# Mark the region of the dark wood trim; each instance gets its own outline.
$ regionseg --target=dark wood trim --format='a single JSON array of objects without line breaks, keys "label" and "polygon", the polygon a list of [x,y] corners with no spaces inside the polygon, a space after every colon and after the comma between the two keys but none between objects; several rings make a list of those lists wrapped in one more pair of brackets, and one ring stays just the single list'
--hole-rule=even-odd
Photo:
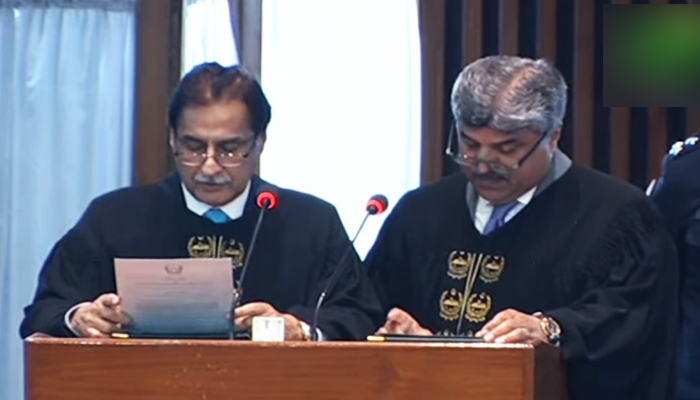
[{"label": "dark wood trim", "polygon": [[182,67],[182,52],[183,44],[182,40],[184,11],[184,1],[178,0],[170,0],[170,12],[169,27],[168,42],[169,40],[168,78],[170,93],[178,84],[183,74]]},{"label": "dark wood trim", "polygon": [[[499,46],[500,54],[517,56],[519,52],[519,0],[501,0],[500,5],[499,31],[500,29]],[[490,2],[494,0],[486,0]]]},{"label": "dark wood trim", "polygon": [[575,34],[574,95],[574,160],[591,167],[593,160],[593,129],[594,109],[593,105],[594,73],[594,38],[595,2],[588,0],[576,0],[575,9]]},{"label": "dark wood trim", "polygon": [[668,149],[668,133],[667,108],[659,107],[651,107],[649,110],[649,126],[648,171],[650,179],[658,178],[661,174],[662,161]]},{"label": "dark wood trim", "polygon": [[[629,107],[611,107],[611,122],[610,141],[611,149],[610,153],[611,161],[611,174],[625,180],[629,180],[631,176],[630,133],[631,124],[630,120],[631,114]],[[631,0],[612,0],[612,4],[630,4]]]},{"label": "dark wood trim", "polygon": [[449,107],[445,100],[445,38],[444,21],[446,9],[446,0],[419,0],[419,27],[421,40],[422,88],[422,124],[421,183],[425,184],[439,180],[443,173],[443,161],[445,122],[443,118],[445,107]]},{"label": "dark wood trim", "polygon": [[[183,30],[183,25],[185,1],[175,0],[171,0],[170,17],[170,30],[169,39],[170,45],[169,68],[168,78],[169,84],[168,99],[171,97],[172,93],[177,86],[183,74],[182,68]],[[176,169],[175,160],[171,153],[169,143],[166,149],[167,169],[166,173]]]},{"label": "dark wood trim", "polygon": [[611,128],[610,141],[611,149],[610,153],[611,157],[611,173],[619,178],[627,180],[630,176],[630,109],[627,107],[611,107]]},{"label": "dark wood trim", "polygon": [[243,66],[260,80],[261,74],[261,57],[262,35],[262,0],[229,0],[229,5],[232,27],[241,65]]},{"label": "dark wood trim", "polygon": [[688,130],[687,134],[692,134],[700,131],[700,107],[688,107],[688,116],[687,118]]},{"label": "dark wood trim", "polygon": [[556,59],[556,29],[557,7],[557,0],[539,0],[538,20],[538,56],[547,60],[554,64]]},{"label": "dark wood trim", "polygon": [[483,53],[483,37],[482,33],[483,15],[483,0],[467,0],[463,1],[462,12],[462,21],[466,21],[462,29],[462,65],[465,66],[481,57]]},{"label": "dark wood trim", "polygon": [[133,179],[134,184],[143,184],[157,181],[167,174],[172,165],[169,161],[167,111],[170,93],[179,80],[181,60],[182,0],[140,0],[137,7],[135,89],[134,114]]},{"label": "dark wood trim", "polygon": [[[630,141],[631,133],[631,111],[629,107],[611,107],[611,124],[610,141],[611,149],[610,153],[611,161],[611,174],[625,180],[631,180],[631,156],[630,151],[631,145]],[[631,0],[612,0],[612,4],[624,5],[625,4],[631,4]]]}]

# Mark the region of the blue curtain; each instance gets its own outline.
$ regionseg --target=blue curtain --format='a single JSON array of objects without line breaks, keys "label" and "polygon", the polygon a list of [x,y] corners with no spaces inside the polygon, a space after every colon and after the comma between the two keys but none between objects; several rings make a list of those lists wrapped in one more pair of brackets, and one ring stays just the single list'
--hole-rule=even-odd
[{"label": "blue curtain", "polygon": [[135,26],[135,0],[26,0],[0,0],[0,135],[0,400],[23,399],[23,348],[18,333],[23,307],[31,301],[39,270],[52,245],[75,223],[91,199],[100,194],[129,184],[131,180],[134,89]]}]

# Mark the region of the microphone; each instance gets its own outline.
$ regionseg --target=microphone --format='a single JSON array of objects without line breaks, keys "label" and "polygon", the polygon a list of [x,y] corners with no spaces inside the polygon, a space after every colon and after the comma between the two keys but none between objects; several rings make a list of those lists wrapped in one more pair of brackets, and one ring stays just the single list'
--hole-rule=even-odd
[{"label": "microphone", "polygon": [[319,297],[314,311],[312,323],[310,329],[310,336],[313,341],[318,341],[318,333],[317,329],[319,313],[321,307],[326,296],[333,288],[343,269],[343,264],[345,260],[351,252],[354,247],[354,243],[364,226],[367,220],[370,215],[377,215],[383,213],[388,207],[388,200],[384,195],[378,194],[370,198],[366,206],[366,214],[361,224],[339,261]]},{"label": "microphone", "polygon": [[237,288],[234,288],[234,295],[232,301],[231,309],[229,314],[230,322],[230,338],[233,339],[235,335],[235,308],[239,306],[241,300],[243,295],[243,285],[245,276],[248,269],[248,265],[251,258],[261,225],[264,216],[267,210],[272,210],[276,208],[279,202],[276,188],[270,185],[264,185],[259,188],[258,194],[256,200],[256,204],[261,208],[251,239],[248,251],[245,258]]}]

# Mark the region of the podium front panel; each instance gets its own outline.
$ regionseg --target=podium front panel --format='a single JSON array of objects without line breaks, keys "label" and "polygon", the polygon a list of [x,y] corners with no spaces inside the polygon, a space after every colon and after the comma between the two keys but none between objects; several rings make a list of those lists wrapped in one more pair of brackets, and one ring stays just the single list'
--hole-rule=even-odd
[{"label": "podium front panel", "polygon": [[267,343],[236,341],[194,340],[84,339],[62,339],[31,337],[25,341],[27,400],[112,400],[244,399],[249,400],[296,399],[301,400],[390,399],[394,400],[429,399],[532,400],[563,399],[564,380],[557,349],[527,346],[447,343],[386,343],[334,342]]}]

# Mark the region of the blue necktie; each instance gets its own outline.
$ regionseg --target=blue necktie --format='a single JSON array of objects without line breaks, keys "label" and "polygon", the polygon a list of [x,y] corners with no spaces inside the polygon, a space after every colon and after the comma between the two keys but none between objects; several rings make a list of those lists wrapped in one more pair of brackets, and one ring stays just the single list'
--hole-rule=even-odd
[{"label": "blue necktie", "polygon": [[515,201],[513,202],[495,206],[493,210],[489,220],[486,225],[483,232],[484,235],[488,235],[500,228],[505,224],[505,219],[508,214],[519,202]]},{"label": "blue necktie", "polygon": [[231,219],[226,213],[221,210],[217,208],[210,208],[204,215],[204,217],[218,224],[225,223],[231,221]]}]

